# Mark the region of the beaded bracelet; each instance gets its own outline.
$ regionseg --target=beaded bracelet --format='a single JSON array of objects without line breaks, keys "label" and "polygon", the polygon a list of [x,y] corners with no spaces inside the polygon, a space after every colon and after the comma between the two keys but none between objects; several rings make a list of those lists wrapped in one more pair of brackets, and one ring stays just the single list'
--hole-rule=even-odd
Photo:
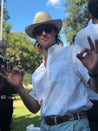
[{"label": "beaded bracelet", "polygon": [[90,77],[96,78],[97,76],[98,78],[98,73],[94,74],[88,73]]}]

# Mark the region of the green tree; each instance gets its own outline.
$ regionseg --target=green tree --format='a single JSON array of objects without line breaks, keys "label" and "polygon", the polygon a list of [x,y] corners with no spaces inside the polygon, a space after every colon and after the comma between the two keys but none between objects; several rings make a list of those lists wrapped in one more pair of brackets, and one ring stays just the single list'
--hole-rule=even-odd
[{"label": "green tree", "polygon": [[12,24],[10,24],[6,21],[3,21],[3,40],[5,40],[6,42],[7,38],[7,37],[10,32],[12,28]]},{"label": "green tree", "polygon": [[33,45],[34,45],[34,41],[33,43],[30,38],[24,33],[21,31],[17,32],[9,32],[11,33],[7,34],[7,38],[6,42],[8,43],[7,54],[11,57],[11,61],[10,59],[12,66],[20,68],[22,68],[26,71],[27,71],[31,73],[37,68],[42,61],[42,57],[41,56],[35,49]]},{"label": "green tree", "polygon": [[87,27],[87,24],[89,20],[89,14],[87,4],[88,4],[88,0],[73,0],[75,1],[71,0],[66,0],[64,4],[65,8],[65,11],[67,14],[66,18],[63,19],[64,32],[66,36],[66,41],[70,43],[71,44],[72,44],[72,40],[74,35],[80,30],[84,28],[86,25]]}]

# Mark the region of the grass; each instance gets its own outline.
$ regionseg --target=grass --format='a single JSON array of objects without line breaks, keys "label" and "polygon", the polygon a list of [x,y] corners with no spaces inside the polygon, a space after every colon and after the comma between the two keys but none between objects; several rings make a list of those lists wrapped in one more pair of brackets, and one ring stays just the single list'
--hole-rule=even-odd
[{"label": "grass", "polygon": [[31,124],[34,124],[35,127],[40,127],[41,118],[40,117],[40,111],[36,114],[32,114],[24,105],[22,101],[23,100],[16,100],[15,99],[14,103],[13,107],[14,105],[13,119],[13,129],[10,131],[26,131],[26,127]]}]

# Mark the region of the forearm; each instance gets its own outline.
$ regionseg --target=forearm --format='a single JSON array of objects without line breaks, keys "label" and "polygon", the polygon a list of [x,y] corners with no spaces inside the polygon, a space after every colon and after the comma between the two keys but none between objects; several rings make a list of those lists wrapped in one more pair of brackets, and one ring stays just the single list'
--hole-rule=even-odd
[{"label": "forearm", "polygon": [[29,111],[33,113],[37,113],[40,109],[40,106],[37,100],[36,100],[30,95],[29,94],[25,89],[26,88],[21,88],[18,92],[18,93],[22,99],[25,105],[29,110]]}]

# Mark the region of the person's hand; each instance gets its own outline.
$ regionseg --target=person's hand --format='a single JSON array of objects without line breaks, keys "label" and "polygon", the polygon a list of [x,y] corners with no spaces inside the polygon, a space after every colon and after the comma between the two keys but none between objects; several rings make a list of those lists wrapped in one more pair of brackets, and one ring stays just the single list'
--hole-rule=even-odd
[{"label": "person's hand", "polygon": [[95,40],[95,47],[94,45],[90,37],[90,36],[87,37],[90,47],[90,49],[84,48],[83,49],[81,52],[76,55],[77,57],[83,64],[88,70],[89,73],[94,74],[98,73],[98,39]]},{"label": "person's hand", "polygon": [[4,65],[1,66],[3,73],[0,73],[0,76],[7,80],[10,85],[14,87],[17,92],[19,89],[19,88],[23,87],[22,84],[23,79],[24,75],[24,70],[23,69],[21,70],[17,68],[13,68],[11,71],[10,63],[9,62],[5,63],[7,64],[7,70]]}]

